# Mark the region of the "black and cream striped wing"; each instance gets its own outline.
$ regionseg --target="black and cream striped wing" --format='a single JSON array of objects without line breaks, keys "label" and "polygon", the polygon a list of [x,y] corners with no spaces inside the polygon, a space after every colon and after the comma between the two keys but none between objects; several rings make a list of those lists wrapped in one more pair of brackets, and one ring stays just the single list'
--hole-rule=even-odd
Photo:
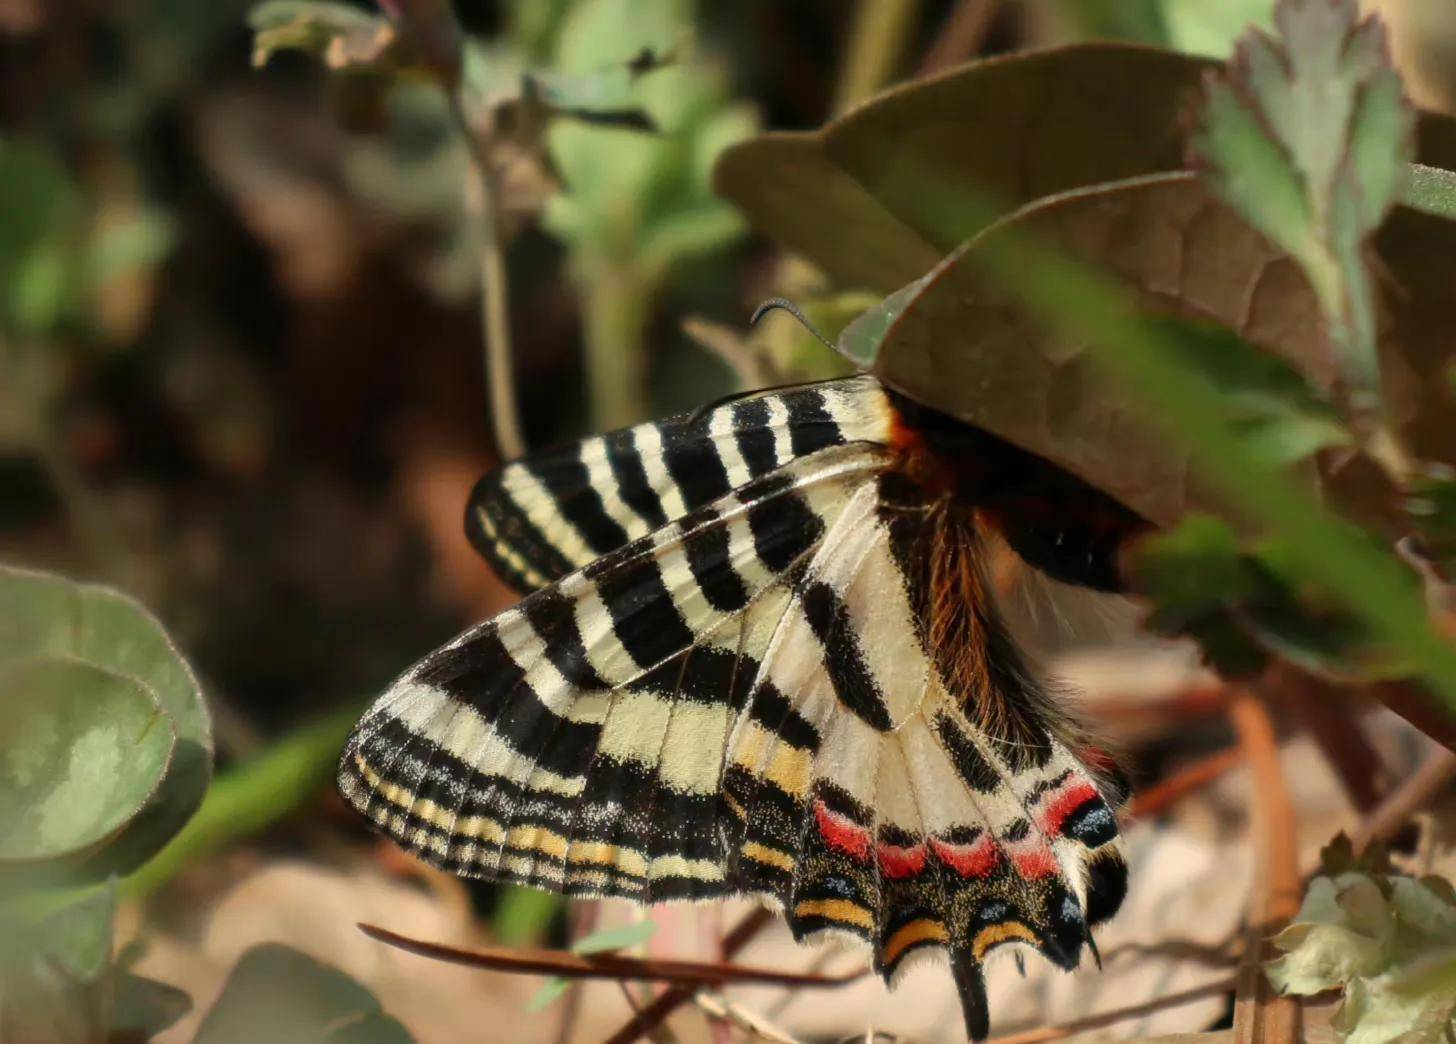
[{"label": "black and cream striped wing", "polygon": [[935,619],[916,580],[925,547],[916,513],[896,507],[895,476],[882,476],[858,491],[798,578],[727,745],[724,782],[732,879],[745,891],[770,896],[783,906],[789,926],[800,940],[824,933],[850,935],[871,947],[877,969],[892,983],[914,955],[948,954],[973,1038],[989,1032],[981,966],[993,950],[1024,945],[1069,970],[1077,965],[1092,925],[1111,915],[1123,897],[1125,870],[1114,816],[1094,779],[1059,736],[1056,719],[1043,713],[1047,698],[1012,646],[990,602],[978,606],[968,636],[984,659],[980,692],[951,691],[926,627]]},{"label": "black and cream striped wing", "polygon": [[645,900],[716,895],[731,890],[720,828],[722,759],[730,727],[757,675],[758,654],[769,644],[797,573],[854,496],[887,462],[883,447],[853,443],[830,447],[787,465],[573,572],[427,657],[402,676],[356,726],[341,759],[340,785],[346,799],[408,849],[456,873],[530,883],[579,895],[617,895]]},{"label": "black and cream striped wing", "polygon": [[892,413],[882,389],[871,377],[860,377],[741,399],[708,411],[627,428],[530,455],[490,472],[479,481],[467,506],[466,529],[473,544],[501,576],[523,593],[538,589],[612,551],[795,460],[832,446],[855,442],[887,443]]}]

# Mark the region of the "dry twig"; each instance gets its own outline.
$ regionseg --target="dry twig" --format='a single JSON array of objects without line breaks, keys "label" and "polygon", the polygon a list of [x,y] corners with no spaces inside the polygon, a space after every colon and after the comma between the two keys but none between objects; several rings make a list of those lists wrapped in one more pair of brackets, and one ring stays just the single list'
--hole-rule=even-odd
[{"label": "dry twig", "polygon": [[1145,818],[1159,815],[1188,795],[1204,788],[1243,762],[1246,755],[1241,747],[1232,747],[1215,753],[1192,763],[1154,785],[1134,794],[1128,807],[1128,815],[1134,818]]},{"label": "dry twig", "polygon": [[1384,801],[1369,813],[1355,833],[1353,844],[1358,853],[1372,843],[1388,841],[1417,813],[1456,778],[1456,755],[1448,750],[1439,750],[1432,754],[1413,775],[1388,795]]},{"label": "dry twig", "polygon": [[1235,1044],[1295,1044],[1299,1037],[1299,1007],[1297,999],[1276,996],[1263,971],[1267,938],[1290,920],[1298,910],[1303,885],[1297,861],[1295,816],[1285,781],[1273,722],[1264,703],[1250,692],[1240,691],[1230,706],[1231,717],[1251,767],[1254,785],[1252,808],[1254,842],[1258,856],[1255,888],[1251,894],[1247,944],[1238,975],[1235,1001],[1234,1034]]},{"label": "dry twig", "polygon": [[1291,707],[1339,778],[1351,803],[1362,813],[1369,812],[1379,801],[1387,775],[1379,755],[1360,725],[1358,709],[1351,698],[1354,693],[1287,665],[1282,665],[1269,674],[1270,695]]},{"label": "dry twig", "polygon": [[802,987],[836,987],[856,981],[868,972],[866,968],[838,976],[799,973],[721,963],[624,956],[615,952],[579,954],[566,951],[496,947],[467,950],[410,938],[373,925],[361,923],[357,927],[372,938],[414,954],[456,964],[508,972],[554,975],[571,979],[644,979],[694,986],[748,983]]},{"label": "dry twig", "polygon": [[991,1038],[988,1044],[1035,1044],[1062,1039],[1074,1034],[1104,1027],[1230,991],[1235,987],[1235,979],[1226,979],[1178,993],[1166,995],[1143,1003],[1088,1016],[1068,1023]]}]

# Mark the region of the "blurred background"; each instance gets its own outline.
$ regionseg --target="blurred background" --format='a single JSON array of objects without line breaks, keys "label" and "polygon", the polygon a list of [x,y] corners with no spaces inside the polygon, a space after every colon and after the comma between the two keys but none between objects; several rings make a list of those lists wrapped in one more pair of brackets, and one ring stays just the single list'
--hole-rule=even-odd
[{"label": "blurred background", "polygon": [[[468,156],[442,94],[428,82],[393,84],[367,71],[336,75],[302,52],[255,55],[248,3],[237,0],[0,0],[0,560],[118,585],[158,613],[201,676],[215,720],[219,771],[254,762],[313,722],[334,737],[406,664],[514,598],[465,544],[461,514],[472,483],[496,462],[482,361],[477,246]],[[877,89],[985,55],[1109,36],[1219,56],[1245,21],[1266,17],[1268,3],[891,0],[750,0],[732,5],[614,0],[461,1],[456,12],[472,40],[465,73],[484,91],[513,89],[525,69],[580,78],[623,67],[650,45],[669,66],[642,79],[640,103],[663,134],[576,121],[551,128],[543,157],[521,156],[501,197],[519,405],[531,446],[693,407],[765,374],[828,375],[839,364],[791,323],[768,324],[743,355],[746,317],[759,300],[782,293],[804,302],[829,334],[874,297],[832,285],[753,235],[708,184],[714,155],[760,128],[813,128]],[[351,926],[370,919],[434,938],[562,941],[570,921],[556,904],[441,880],[369,836],[331,796],[329,740],[263,789],[261,828],[172,869],[129,909],[124,932],[149,941],[148,973],[186,988],[202,1010],[245,944],[277,936],[370,980],[419,1040],[454,1040],[492,1010],[518,1030],[473,1039],[554,1040],[560,1018],[524,1013],[536,981],[429,968],[406,956],[381,957]],[[1423,0],[1387,1],[1396,54],[1418,103],[1449,110],[1456,95],[1456,8]],[[1192,692],[1199,676],[1177,656],[1102,686]],[[611,991],[581,1018],[608,1026],[627,1008]],[[949,985],[926,976],[936,1006],[953,1011]],[[699,913],[673,913],[690,952]],[[1148,743],[1145,765],[1172,749]]]}]

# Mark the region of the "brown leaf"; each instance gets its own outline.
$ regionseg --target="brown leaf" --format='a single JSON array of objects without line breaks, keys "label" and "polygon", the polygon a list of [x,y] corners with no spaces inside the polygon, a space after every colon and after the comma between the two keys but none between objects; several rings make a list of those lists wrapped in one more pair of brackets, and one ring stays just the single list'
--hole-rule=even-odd
[{"label": "brown leaf", "polygon": [[[716,191],[737,203],[754,226],[817,265],[840,283],[891,291],[924,274],[943,255],[984,228],[984,212],[958,204],[956,197],[969,188],[998,202],[1002,215],[1042,197],[1105,182],[1184,169],[1191,121],[1188,115],[1203,73],[1217,64],[1205,59],[1126,44],[1094,43],[978,61],[941,76],[892,89],[815,132],[766,134],[738,145],[724,153],[715,172]],[[1418,159],[1433,166],[1456,167],[1456,119],[1423,112],[1418,129]]]},{"label": "brown leaf", "polygon": [[[1328,389],[1336,374],[1313,293],[1299,268],[1217,199],[1191,174],[1170,172],[1045,199],[986,229],[910,291],[890,324],[873,371],[886,383],[1051,461],[1109,493],[1158,524],[1171,524],[1193,507],[1216,508],[1218,504],[1192,487],[1184,448],[1151,435],[1136,392],[1111,381],[1090,356],[1085,345],[1053,334],[1021,308],[980,263],[1007,235],[1030,235],[1108,273],[1134,289],[1147,311],[1215,322],[1282,357],[1319,389]],[[1439,381],[1428,378],[1456,354],[1456,251],[1456,224],[1400,209],[1378,241],[1388,274],[1390,311],[1385,333],[1388,383],[1411,448],[1428,459],[1455,460],[1456,425]]]}]

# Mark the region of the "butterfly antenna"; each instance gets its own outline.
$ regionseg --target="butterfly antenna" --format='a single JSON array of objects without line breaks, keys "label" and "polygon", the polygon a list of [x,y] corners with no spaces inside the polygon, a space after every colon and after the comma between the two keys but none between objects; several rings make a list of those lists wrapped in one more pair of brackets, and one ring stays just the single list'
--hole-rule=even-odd
[{"label": "butterfly antenna", "polygon": [[780,309],[790,314],[817,339],[832,351],[837,351],[836,347],[804,314],[793,302],[781,297],[764,301],[756,308],[749,321],[749,326],[756,326],[767,313]]}]

